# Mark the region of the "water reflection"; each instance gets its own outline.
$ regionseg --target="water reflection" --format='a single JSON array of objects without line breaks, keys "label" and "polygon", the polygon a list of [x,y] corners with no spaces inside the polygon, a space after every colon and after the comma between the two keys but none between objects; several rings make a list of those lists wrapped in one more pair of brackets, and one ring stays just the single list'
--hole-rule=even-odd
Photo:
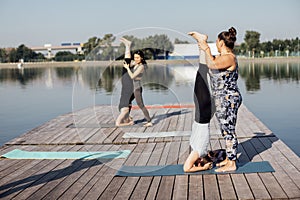
[{"label": "water reflection", "polygon": [[[21,86],[25,86],[30,82],[37,80],[43,80],[48,88],[52,88],[54,80],[67,81],[76,80],[81,86],[97,92],[103,89],[107,94],[111,94],[116,86],[122,75],[122,66],[112,66],[104,67],[94,66],[92,67],[59,67],[53,68],[49,67],[45,68],[40,67],[36,68],[10,69],[0,69],[0,83],[7,82],[19,82]],[[267,79],[277,81],[292,81],[299,84],[300,70],[299,63],[287,63],[283,64],[271,63],[264,64],[254,63],[241,63],[239,71],[240,77],[245,81],[246,91],[253,92],[260,90],[261,85],[260,81],[263,79]],[[155,65],[157,66],[150,65],[145,74],[143,81],[145,84],[145,88],[156,91],[159,90],[167,90],[174,80],[177,85],[192,82],[195,75],[196,68],[192,66],[171,66],[167,65],[161,66]]]},{"label": "water reflection", "polygon": [[245,81],[246,90],[249,92],[252,92],[260,90],[260,83],[261,79],[265,79],[277,81],[293,81],[299,84],[299,78],[300,74],[299,69],[299,63],[285,63],[281,64],[275,63],[263,63],[265,64],[259,63],[245,63],[241,65],[240,64],[239,73],[240,75]]},{"label": "water reflection", "polygon": [[45,70],[46,69],[34,68],[30,68],[26,69],[22,68],[23,69],[0,69],[0,83],[3,82],[18,82],[22,85],[25,86],[27,83],[42,77],[43,73]]}]

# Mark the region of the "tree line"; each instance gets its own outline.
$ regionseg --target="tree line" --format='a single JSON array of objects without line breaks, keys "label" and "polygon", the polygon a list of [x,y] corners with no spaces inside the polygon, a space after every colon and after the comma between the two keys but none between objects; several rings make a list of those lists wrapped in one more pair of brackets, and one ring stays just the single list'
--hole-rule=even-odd
[{"label": "tree line", "polygon": [[[50,60],[59,61],[90,60],[115,60],[122,59],[124,54],[125,47],[122,43],[120,46],[112,46],[116,38],[113,34],[106,34],[101,38],[95,36],[88,39],[88,41],[83,44],[83,54],[77,53],[73,53],[69,51],[61,51],[57,53],[54,58],[48,59],[41,53],[37,53],[22,44],[16,48],[0,48],[0,62],[5,63],[16,62],[20,62],[21,58],[25,62],[48,61]],[[299,56],[299,38],[282,40],[278,39],[272,39],[274,41],[260,42],[260,33],[255,31],[246,31],[243,43],[236,45],[235,52],[238,55],[248,57],[261,57],[284,56]],[[174,50],[174,45],[165,33],[158,35],[150,36],[141,39],[131,35],[123,36],[132,41],[132,50],[142,49],[144,52],[147,59],[167,59],[169,53]],[[175,44],[185,44],[190,43],[187,41],[182,41],[176,37],[174,43]]]},{"label": "tree line", "polygon": [[244,38],[244,42],[239,45],[235,48],[237,55],[249,57],[263,57],[284,56],[299,56],[299,38],[297,37],[294,39],[287,39],[283,40],[277,39],[273,39],[273,41],[260,42],[260,33],[255,31],[246,31]]},{"label": "tree line", "polygon": [[[103,38],[91,37],[83,46],[84,52],[86,60],[116,60],[123,59],[125,51],[125,47],[123,43],[118,46],[113,46],[113,42],[115,41],[116,37],[111,34],[106,34]],[[131,47],[132,52],[139,49],[143,51],[145,55],[146,59],[151,59],[166,58],[168,53],[174,50],[174,45],[170,40],[167,35],[163,34],[157,35],[157,34],[153,36],[149,36],[141,39],[131,35],[125,35],[124,37],[132,42]]]}]

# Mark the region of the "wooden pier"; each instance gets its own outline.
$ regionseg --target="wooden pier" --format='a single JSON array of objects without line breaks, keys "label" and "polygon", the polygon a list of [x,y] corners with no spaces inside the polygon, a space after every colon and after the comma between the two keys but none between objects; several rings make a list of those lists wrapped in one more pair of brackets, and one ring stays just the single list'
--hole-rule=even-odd
[{"label": "wooden pier", "polygon": [[[131,154],[125,159],[116,159],[106,162],[101,162],[97,160],[77,160],[61,159],[53,160],[47,159],[43,160],[33,159],[0,159],[0,199],[127,199],[279,199],[300,199],[300,158],[278,138],[257,118],[242,104],[239,112],[237,130],[239,145],[238,162],[268,161],[276,171],[266,173],[190,175],[143,177],[118,177],[114,176],[117,170],[123,165],[152,165],[183,164],[190,151],[189,142],[189,137],[185,136],[180,137],[134,138],[122,138],[124,132],[140,132],[141,134],[149,132],[190,131],[194,117],[194,108],[189,106],[153,107],[149,109],[150,114],[155,116],[153,120],[156,124],[152,127],[142,127],[142,112],[138,109],[132,110],[132,116],[139,124],[129,127],[117,128],[113,126],[104,128],[98,124],[113,124],[118,112],[117,108],[110,106],[96,106],[60,116],[36,128],[21,136],[10,141],[0,148],[1,155],[14,149],[19,149],[31,151],[101,151],[132,150]],[[218,135],[218,126],[214,117],[211,123],[211,136],[210,145],[211,149],[224,148],[223,138]]]}]

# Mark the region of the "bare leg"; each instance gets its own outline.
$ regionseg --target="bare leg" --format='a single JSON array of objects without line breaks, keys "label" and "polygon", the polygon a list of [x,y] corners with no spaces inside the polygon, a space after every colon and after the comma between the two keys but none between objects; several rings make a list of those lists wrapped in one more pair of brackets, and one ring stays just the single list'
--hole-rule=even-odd
[{"label": "bare leg", "polygon": [[128,107],[124,107],[126,108],[122,108],[121,111],[121,112],[117,118],[116,121],[115,125],[118,126],[120,126],[133,125],[133,121],[125,122],[126,118],[127,120],[126,116],[128,115],[129,109]]},{"label": "bare leg", "polygon": [[188,172],[194,165],[195,161],[199,158],[199,154],[195,151],[192,151],[189,155],[184,164],[183,168],[185,172]]},{"label": "bare leg", "polygon": [[125,48],[125,58],[131,58],[130,49],[131,45],[131,41],[128,40],[122,37],[120,40],[123,44],[124,42]]}]

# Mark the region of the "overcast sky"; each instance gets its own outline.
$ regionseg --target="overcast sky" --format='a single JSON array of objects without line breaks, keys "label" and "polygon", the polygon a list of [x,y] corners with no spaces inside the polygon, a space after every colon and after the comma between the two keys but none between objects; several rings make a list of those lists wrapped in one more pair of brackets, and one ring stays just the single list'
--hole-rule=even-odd
[{"label": "overcast sky", "polygon": [[102,37],[107,33],[111,33],[118,37],[125,35],[134,35],[137,37],[144,37],[148,35],[159,34],[163,33],[168,35],[172,41],[176,38],[189,40],[185,33],[193,30],[208,34],[210,41],[215,41],[217,34],[222,31],[226,30],[232,26],[236,28],[238,32],[238,43],[242,43],[246,30],[251,30],[259,32],[261,41],[271,41],[274,39],[294,39],[300,36],[300,0],[257,0],[245,1],[241,0],[213,1],[189,0],[191,1],[177,0],[170,1],[160,0],[150,0],[146,1],[130,0],[68,0],[0,0],[0,47],[16,47],[22,44],[29,46],[42,46],[48,43],[54,45],[59,45],[64,42],[85,42],[92,36]]}]

